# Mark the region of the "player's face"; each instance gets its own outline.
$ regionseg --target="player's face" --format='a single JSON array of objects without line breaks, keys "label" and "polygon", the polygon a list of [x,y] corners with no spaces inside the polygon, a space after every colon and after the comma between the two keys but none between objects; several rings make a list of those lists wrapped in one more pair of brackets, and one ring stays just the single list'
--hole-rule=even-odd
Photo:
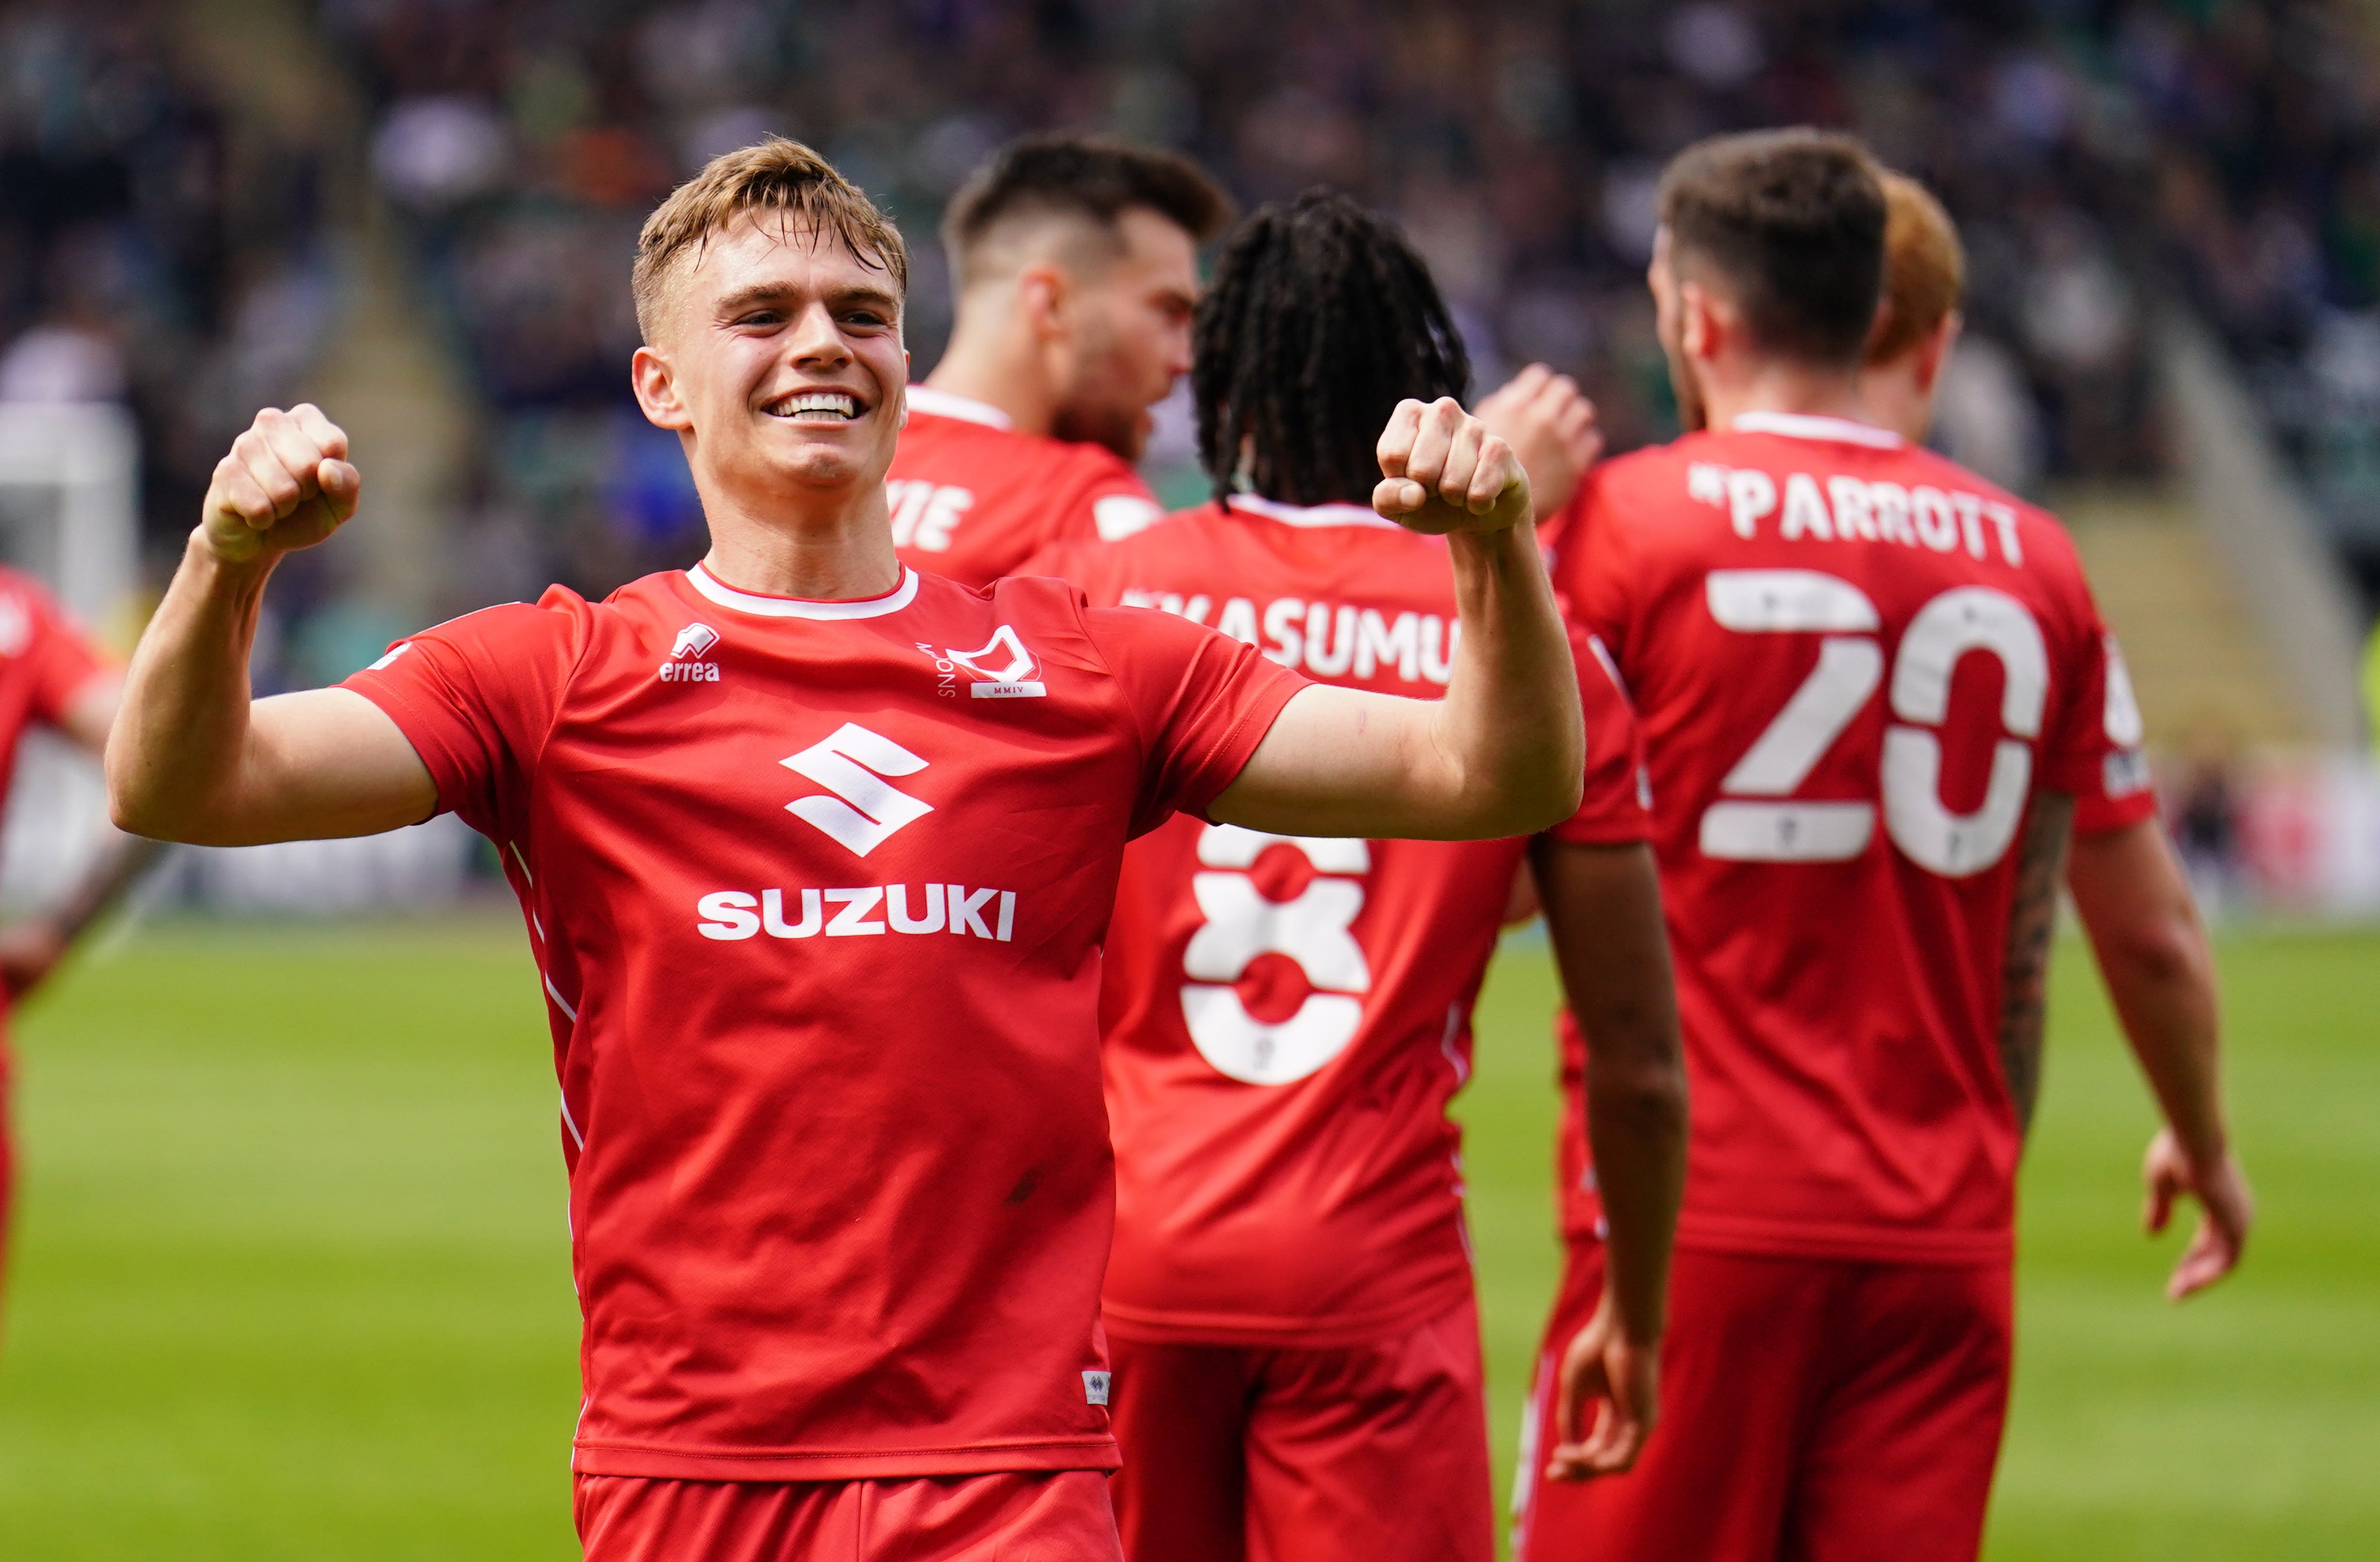
[{"label": "player's face", "polygon": [[1647,279],[1657,308],[1657,333],[1665,356],[1682,432],[1697,431],[1706,425],[1706,411],[1687,356],[1684,319],[1685,306],[1676,275],[1670,231],[1665,224],[1657,230]]},{"label": "player's face", "polygon": [[743,494],[880,486],[895,447],[907,375],[898,295],[889,274],[853,255],[838,236],[786,226],[770,214],[753,214],[711,239],[678,283],[661,340],[638,354],[637,388],[650,418],[686,435],[689,458],[704,486]]},{"label": "player's face", "polygon": [[1117,222],[1123,252],[1094,275],[1077,280],[1073,338],[1064,364],[1051,429],[1061,438],[1100,443],[1128,460],[1139,459],[1154,424],[1150,410],[1191,368],[1191,330],[1197,292],[1196,245],[1191,234],[1171,221],[1144,208],[1123,212]]}]

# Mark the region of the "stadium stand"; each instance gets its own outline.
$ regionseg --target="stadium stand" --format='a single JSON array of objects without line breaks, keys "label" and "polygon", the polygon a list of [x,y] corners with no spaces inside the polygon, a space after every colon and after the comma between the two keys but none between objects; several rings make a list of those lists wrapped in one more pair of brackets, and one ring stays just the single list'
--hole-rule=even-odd
[{"label": "stadium stand", "polygon": [[[1972,345],[1946,409],[1946,442],[2014,485],[2153,474],[2166,456],[2145,345],[2158,299],[2179,288],[2199,302],[2276,394],[2284,431],[2348,541],[2363,536],[2354,430],[2360,375],[2380,387],[2380,185],[2347,15],[2325,6],[1900,6],[1410,5],[1387,17],[1354,5],[919,5],[902,6],[450,5],[443,0],[374,0],[325,9],[372,103],[371,165],[433,279],[434,297],[492,413],[478,495],[486,586],[507,590],[552,575],[600,586],[684,549],[696,517],[669,449],[633,418],[618,366],[634,337],[617,282],[638,215],[657,192],[711,151],[772,128],[818,142],[922,234],[966,168],[1009,133],[1046,125],[1102,125],[1196,153],[1252,200],[1332,182],[1399,212],[1456,301],[1486,369],[1543,357],[1585,378],[1622,448],[1663,432],[1668,399],[1639,280],[1659,160],[1699,134],[1785,119],[1848,124],[1945,192],[1973,249]],[[947,324],[947,282],[925,254],[912,333],[928,364]]]}]

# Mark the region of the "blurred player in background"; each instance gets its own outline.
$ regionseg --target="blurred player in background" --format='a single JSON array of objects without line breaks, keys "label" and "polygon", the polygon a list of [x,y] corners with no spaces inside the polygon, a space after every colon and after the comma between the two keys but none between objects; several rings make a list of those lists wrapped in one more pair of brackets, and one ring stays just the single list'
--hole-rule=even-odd
[{"label": "blurred player in background", "polygon": [[1228,198],[1186,159],[1111,141],[1061,135],[1026,137],[1002,150],[953,196],[942,225],[957,308],[951,345],[922,386],[913,387],[889,490],[894,541],[904,562],[976,586],[1009,573],[1042,547],[1076,539],[1121,539],[1156,520],[1161,510],[1135,469],[1152,426],[1150,410],[1188,369],[1198,246],[1220,232],[1230,215]]},{"label": "blurred player in background", "polygon": [[[1688,436],[1599,467],[1561,539],[1558,579],[1617,658],[1644,729],[1694,1108],[1670,1330],[1663,1349],[1664,1431],[1633,1472],[1574,1485],[1560,1449],[1536,1478],[1520,1540],[1525,1558],[1972,1558],[1977,1550],[2008,1396],[2014,1175],[2034,1087],[2043,982],[2061,862],[2079,799],[2110,829],[2148,818],[2154,808],[2128,745],[2138,734],[2078,562],[2056,520],[1866,420],[1860,376],[1885,273],[1886,199],[1870,158],[1845,138],[1792,130],[1705,141],[1670,164],[1649,279]],[[2164,1174],[2208,1205],[2207,1235],[2184,1267],[2202,1285],[2236,1260],[2246,1201],[2227,1152],[2212,1052],[2174,1054],[2168,1111],[2200,1158]],[[1558,1356],[1593,1294],[1594,1251],[1576,1244],[1548,1344]]]},{"label": "blurred player in background", "polygon": [[[2065,877],[2120,1023],[2167,1119],[2144,1156],[2145,1221],[2152,1233],[2165,1229],[2177,1193],[2198,1193],[2206,1218],[2171,1276],[2168,1293],[2179,1300],[2215,1281],[2235,1261],[2252,1217],[2252,1201],[2229,1160],[2218,1098],[2219,1004],[2214,957],[2186,876],[2161,821],[2130,801],[2148,785],[2142,719],[2112,634],[2107,638],[2107,734],[2113,745],[2099,790],[2078,793]],[[1965,259],[1955,226],[1937,200],[1914,179],[1888,172],[1882,178],[1888,207],[1885,305],[1860,382],[1865,419],[1919,443],[1927,436],[1941,373],[1960,332]],[[2021,1121],[2028,1128],[2039,1084],[2043,968],[2035,967],[2017,999],[2030,1011],[2029,1023],[2005,1038],[2006,1062],[2016,1084]]]},{"label": "blurred player in background", "polygon": [[900,426],[906,250],[879,210],[808,148],[775,139],[718,158],[648,218],[632,279],[645,339],[631,371],[646,416],[681,435],[713,539],[701,565],[647,577],[592,605],[563,588],[424,631],[341,686],[250,702],[245,668],[266,579],[282,553],[322,540],[354,511],[360,487],[342,433],[313,407],[262,413],[220,465],[198,530],[139,651],[107,757],[116,817],[148,835],[225,843],[375,832],[452,809],[496,842],[525,910],[549,1008],[560,1086],[586,1392],[573,1454],[578,1532],[595,1562],[1014,1558],[1113,1562],[1117,1535],[1103,1473],[1117,1464],[1097,1301],[1112,1230],[1113,1181],[1097,1049],[1098,959],[1126,841],[1180,812],[1277,833],[1489,837],[1544,828],[1575,808],[1585,749],[1567,638],[1532,534],[1526,477],[1508,448],[1451,402],[1400,404],[1378,438],[1376,504],[1448,539],[1463,635],[1446,699],[1427,703],[1308,683],[1238,642],[1167,614],[1090,609],[1058,581],[1012,578],[975,590],[898,563],[883,483]]},{"label": "blurred player in background", "polygon": [[[16,570],[0,567],[0,798],[6,797],[23,735],[33,726],[48,727],[95,757],[103,751],[121,695],[123,678],[112,660],[91,642],[38,581]],[[0,928],[0,1019],[50,974],[79,932],[153,855],[148,842],[120,842],[111,847],[65,905],[44,909]],[[14,1169],[13,1135],[9,1129],[10,1061],[4,1035],[0,1036],[0,1261],[5,1261]]]},{"label": "blurred player in background", "polygon": [[[1479,1338],[1451,1099],[1470,1072],[1471,1014],[1526,842],[1312,839],[1176,818],[1128,850],[1105,957],[1100,1006],[1109,1108],[1118,1163],[1118,1221],[1102,1303],[1116,1371],[1117,1510],[1130,1562],[1292,1558],[1305,1562],[1486,1562],[1495,1555]],[[1445,543],[1388,524],[1370,507],[1373,431],[1400,400],[1461,395],[1470,376],[1463,347],[1424,262],[1389,224],[1342,195],[1318,192],[1255,213],[1228,240],[1199,312],[1195,378],[1202,458],[1218,497],[1121,542],[1082,545],[1036,563],[1084,586],[1092,602],[1156,608],[1208,625],[1320,681],[1430,699],[1445,691],[1457,614]],[[1613,1272],[1649,1372],[1682,1155],[1682,1080],[1632,724],[1612,677],[1583,638],[1575,648],[1589,741],[1585,801],[1555,838],[1609,859],[1634,886],[1609,925],[1556,924],[1642,1021],[1610,1035],[1610,1051],[1653,1085],[1602,1141],[1617,1227]],[[1533,488],[1559,505],[1599,449],[1590,407],[1570,381],[1536,369],[1479,410],[1530,462]],[[1602,1459],[1624,1468],[1652,1414],[1648,1379],[1628,1376]]]}]

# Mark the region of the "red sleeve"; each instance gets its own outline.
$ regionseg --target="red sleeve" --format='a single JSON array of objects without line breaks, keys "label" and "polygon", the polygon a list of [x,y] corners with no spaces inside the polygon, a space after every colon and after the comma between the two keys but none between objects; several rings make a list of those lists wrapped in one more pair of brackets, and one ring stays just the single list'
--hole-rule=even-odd
[{"label": "red sleeve", "polygon": [[1163,517],[1165,511],[1135,468],[1102,446],[1078,445],[1076,462],[1054,504],[1043,551],[1054,546],[1088,545],[1116,541],[1137,533]]},{"label": "red sleeve", "polygon": [[1626,636],[1633,608],[1630,588],[1637,575],[1628,563],[1626,529],[1617,516],[1608,466],[1592,471],[1559,527],[1555,543],[1554,583],[1574,620],[1601,640],[1624,665],[1628,648]]},{"label": "red sleeve", "polygon": [[1133,608],[1090,608],[1084,612],[1087,630],[1141,729],[1145,754],[1141,793],[1132,829],[1135,836],[1157,827],[1175,811],[1199,815],[1237,777],[1287,702],[1307,681],[1265,658],[1257,648],[1171,613]]},{"label": "red sleeve", "polygon": [[1047,543],[1010,574],[1014,575],[1047,576],[1062,580],[1084,590],[1094,606],[1116,606],[1115,595],[1099,577],[1104,573],[1097,567],[1107,543],[1080,538]]},{"label": "red sleeve", "polygon": [[93,679],[113,671],[113,660],[99,649],[49,592],[30,577],[11,573],[0,585],[0,640],[21,638],[20,657],[30,675],[30,715],[54,728],[63,723],[67,709]]},{"label": "red sleeve", "polygon": [[1649,839],[1651,829],[1649,784],[1639,731],[1617,669],[1599,638],[1573,624],[1571,632],[1586,737],[1585,781],[1581,805],[1572,817],[1548,831],[1554,839],[1576,844],[1599,845],[1633,843]]},{"label": "red sleeve", "polygon": [[370,699],[394,720],[433,776],[441,811],[451,811],[493,841],[517,840],[524,829],[529,784],[569,675],[587,636],[589,608],[577,596],[556,587],[536,606],[517,603],[486,609],[418,634],[342,684]]},{"label": "red sleeve", "polygon": [[2155,816],[2156,809],[2149,768],[2142,749],[2143,722],[2122,654],[2113,635],[2095,623],[2090,654],[2077,685],[2075,733],[2065,739],[2073,749],[2048,767],[2053,779],[2046,783],[2051,790],[2070,792],[2077,801],[2073,830],[2082,837],[2109,833]]}]

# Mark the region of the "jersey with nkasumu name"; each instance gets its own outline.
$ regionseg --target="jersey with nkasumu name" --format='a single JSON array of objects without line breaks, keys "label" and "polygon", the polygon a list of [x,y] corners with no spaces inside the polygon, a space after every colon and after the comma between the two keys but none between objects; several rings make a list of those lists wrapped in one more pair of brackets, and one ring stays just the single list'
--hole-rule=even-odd
[{"label": "jersey with nkasumu name", "polygon": [[582,1474],[818,1481],[1114,1465],[1097,1298],[1111,1230],[1112,1181],[1097,1053],[1098,956],[1126,842],[1181,810],[1198,812],[1233,779],[1301,680],[1213,632],[1160,614],[1090,609],[1057,581],[1013,580],[978,591],[908,569],[892,595],[867,601],[802,602],[733,590],[699,569],[643,578],[595,605],[556,587],[540,604],[492,608],[417,636],[350,682],[405,731],[450,808],[496,843],[528,920],[550,1011],[561,1090],[586,1398],[573,1464]]},{"label": "jersey with nkasumu name", "polygon": [[[1350,1343],[1416,1326],[1463,1300],[1471,1286],[1456,1129],[1446,1109],[1471,1069],[1471,1015],[1524,849],[1521,840],[1468,842],[1289,838],[1181,817],[1137,842],[1127,851],[1101,997],[1105,1070],[1118,1163],[1118,1229],[1104,1297],[1109,1328],[1139,1339],[1296,1345]],[[1448,548],[1350,503],[1299,507],[1243,496],[1174,515],[1134,538],[1044,558],[1099,601],[1153,608],[1210,624],[1317,680],[1422,699],[1442,697],[1451,675],[1457,624]],[[1573,648],[1588,741],[1584,802],[1556,835],[1599,844],[1641,840],[1646,829],[1633,721],[1609,671],[1582,635]]]},{"label": "jersey with nkasumu name", "polygon": [[2005,952],[2027,808],[2043,790],[2075,795],[2089,828],[2112,828],[2152,812],[2135,710],[2069,539],[2054,518],[1890,433],[1838,418],[1761,415],[1605,464],[1590,476],[1560,541],[1556,582],[1614,654],[1644,731],[1690,1077],[1692,1124],[1682,1245],[1882,1260],[1990,1261],[2008,1255],[2020,1137],[1998,1053]]}]

